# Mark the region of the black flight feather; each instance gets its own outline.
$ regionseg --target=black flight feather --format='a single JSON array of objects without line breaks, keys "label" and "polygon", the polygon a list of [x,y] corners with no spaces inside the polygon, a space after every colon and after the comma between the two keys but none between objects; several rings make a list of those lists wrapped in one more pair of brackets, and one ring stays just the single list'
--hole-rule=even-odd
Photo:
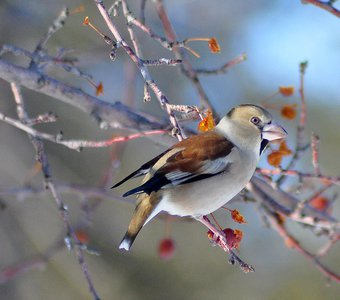
[{"label": "black flight feather", "polygon": [[111,187],[111,189],[115,188],[119,186],[128,180],[134,178],[147,174],[152,166],[165,154],[172,149],[169,149],[154,158],[141,166],[140,168],[129,175]]},{"label": "black flight feather", "polygon": [[142,193],[146,193],[150,195],[152,192],[157,191],[166,185],[171,184],[171,181],[168,179],[163,175],[156,175],[157,173],[155,175],[146,182],[140,186],[133,189],[123,194],[123,198],[133,194]]},{"label": "black flight feather", "polygon": [[[150,195],[153,192],[155,192],[161,189],[165,186],[173,184],[171,183],[173,182],[168,179],[162,174],[157,174],[157,172],[156,171],[155,175],[146,182],[140,186],[133,189],[123,194],[123,197],[126,197],[130,195],[142,193],[146,193]],[[182,178],[182,179],[178,185],[181,185],[190,183],[198,181],[212,177],[220,174],[227,171],[228,169],[227,167],[226,169],[217,173],[209,174],[202,174],[195,176],[192,175],[192,174]]]}]

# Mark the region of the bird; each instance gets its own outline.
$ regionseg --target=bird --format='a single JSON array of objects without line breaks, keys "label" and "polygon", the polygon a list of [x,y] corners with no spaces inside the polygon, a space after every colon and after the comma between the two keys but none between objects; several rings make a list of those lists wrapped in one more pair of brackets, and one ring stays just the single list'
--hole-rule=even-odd
[{"label": "bird", "polygon": [[243,104],[231,109],[214,128],[208,131],[191,136],[177,143],[145,164],[116,184],[111,188],[116,188],[132,178],[143,176],[142,184],[126,192],[123,197],[137,194],[137,203],[127,230],[118,248],[129,250],[136,237],[142,228],[160,212],[165,212],[169,214],[184,217],[200,218],[214,212],[233,198],[247,185],[254,173],[261,155],[267,146],[269,142],[286,138],[287,133],[283,127],[273,121],[271,114],[265,109],[257,105],[251,104]]}]

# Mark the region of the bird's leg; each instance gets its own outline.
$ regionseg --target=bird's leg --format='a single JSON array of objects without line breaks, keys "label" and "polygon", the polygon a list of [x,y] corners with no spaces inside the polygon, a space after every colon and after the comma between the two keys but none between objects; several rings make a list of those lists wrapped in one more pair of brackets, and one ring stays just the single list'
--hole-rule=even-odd
[{"label": "bird's leg", "polygon": [[202,216],[198,217],[194,218],[201,223],[209,229],[213,234],[213,239],[224,251],[229,253],[230,255],[229,263],[233,264],[238,263],[243,272],[247,273],[255,271],[253,267],[250,265],[246,263],[238,256],[235,253],[232,249],[227,243],[226,239],[225,234],[213,225],[210,221],[207,216]]},{"label": "bird's leg", "polygon": [[199,216],[201,217],[196,217],[195,219],[207,227],[213,234],[213,241],[221,247],[225,252],[229,252],[230,254],[231,249],[227,244],[225,236],[225,234],[213,225],[207,216]]}]

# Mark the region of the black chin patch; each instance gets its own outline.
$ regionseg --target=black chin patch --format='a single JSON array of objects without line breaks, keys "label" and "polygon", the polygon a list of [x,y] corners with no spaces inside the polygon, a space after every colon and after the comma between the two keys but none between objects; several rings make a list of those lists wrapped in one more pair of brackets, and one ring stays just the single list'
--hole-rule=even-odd
[{"label": "black chin patch", "polygon": [[267,146],[269,142],[267,139],[262,139],[260,149],[260,155],[261,155],[263,151],[264,151]]}]

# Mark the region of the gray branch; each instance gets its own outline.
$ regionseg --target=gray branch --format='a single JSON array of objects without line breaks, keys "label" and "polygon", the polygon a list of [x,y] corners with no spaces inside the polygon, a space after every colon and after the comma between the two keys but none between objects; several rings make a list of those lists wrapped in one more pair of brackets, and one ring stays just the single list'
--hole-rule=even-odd
[{"label": "gray branch", "polygon": [[102,127],[107,127],[127,129],[135,131],[142,130],[163,129],[167,126],[162,123],[152,120],[123,104],[119,102],[113,103],[109,103],[88,94],[80,89],[64,83],[46,75],[8,62],[0,58],[0,78],[10,83],[14,82],[26,88],[52,97],[79,109],[84,112],[92,116],[98,120]]}]

